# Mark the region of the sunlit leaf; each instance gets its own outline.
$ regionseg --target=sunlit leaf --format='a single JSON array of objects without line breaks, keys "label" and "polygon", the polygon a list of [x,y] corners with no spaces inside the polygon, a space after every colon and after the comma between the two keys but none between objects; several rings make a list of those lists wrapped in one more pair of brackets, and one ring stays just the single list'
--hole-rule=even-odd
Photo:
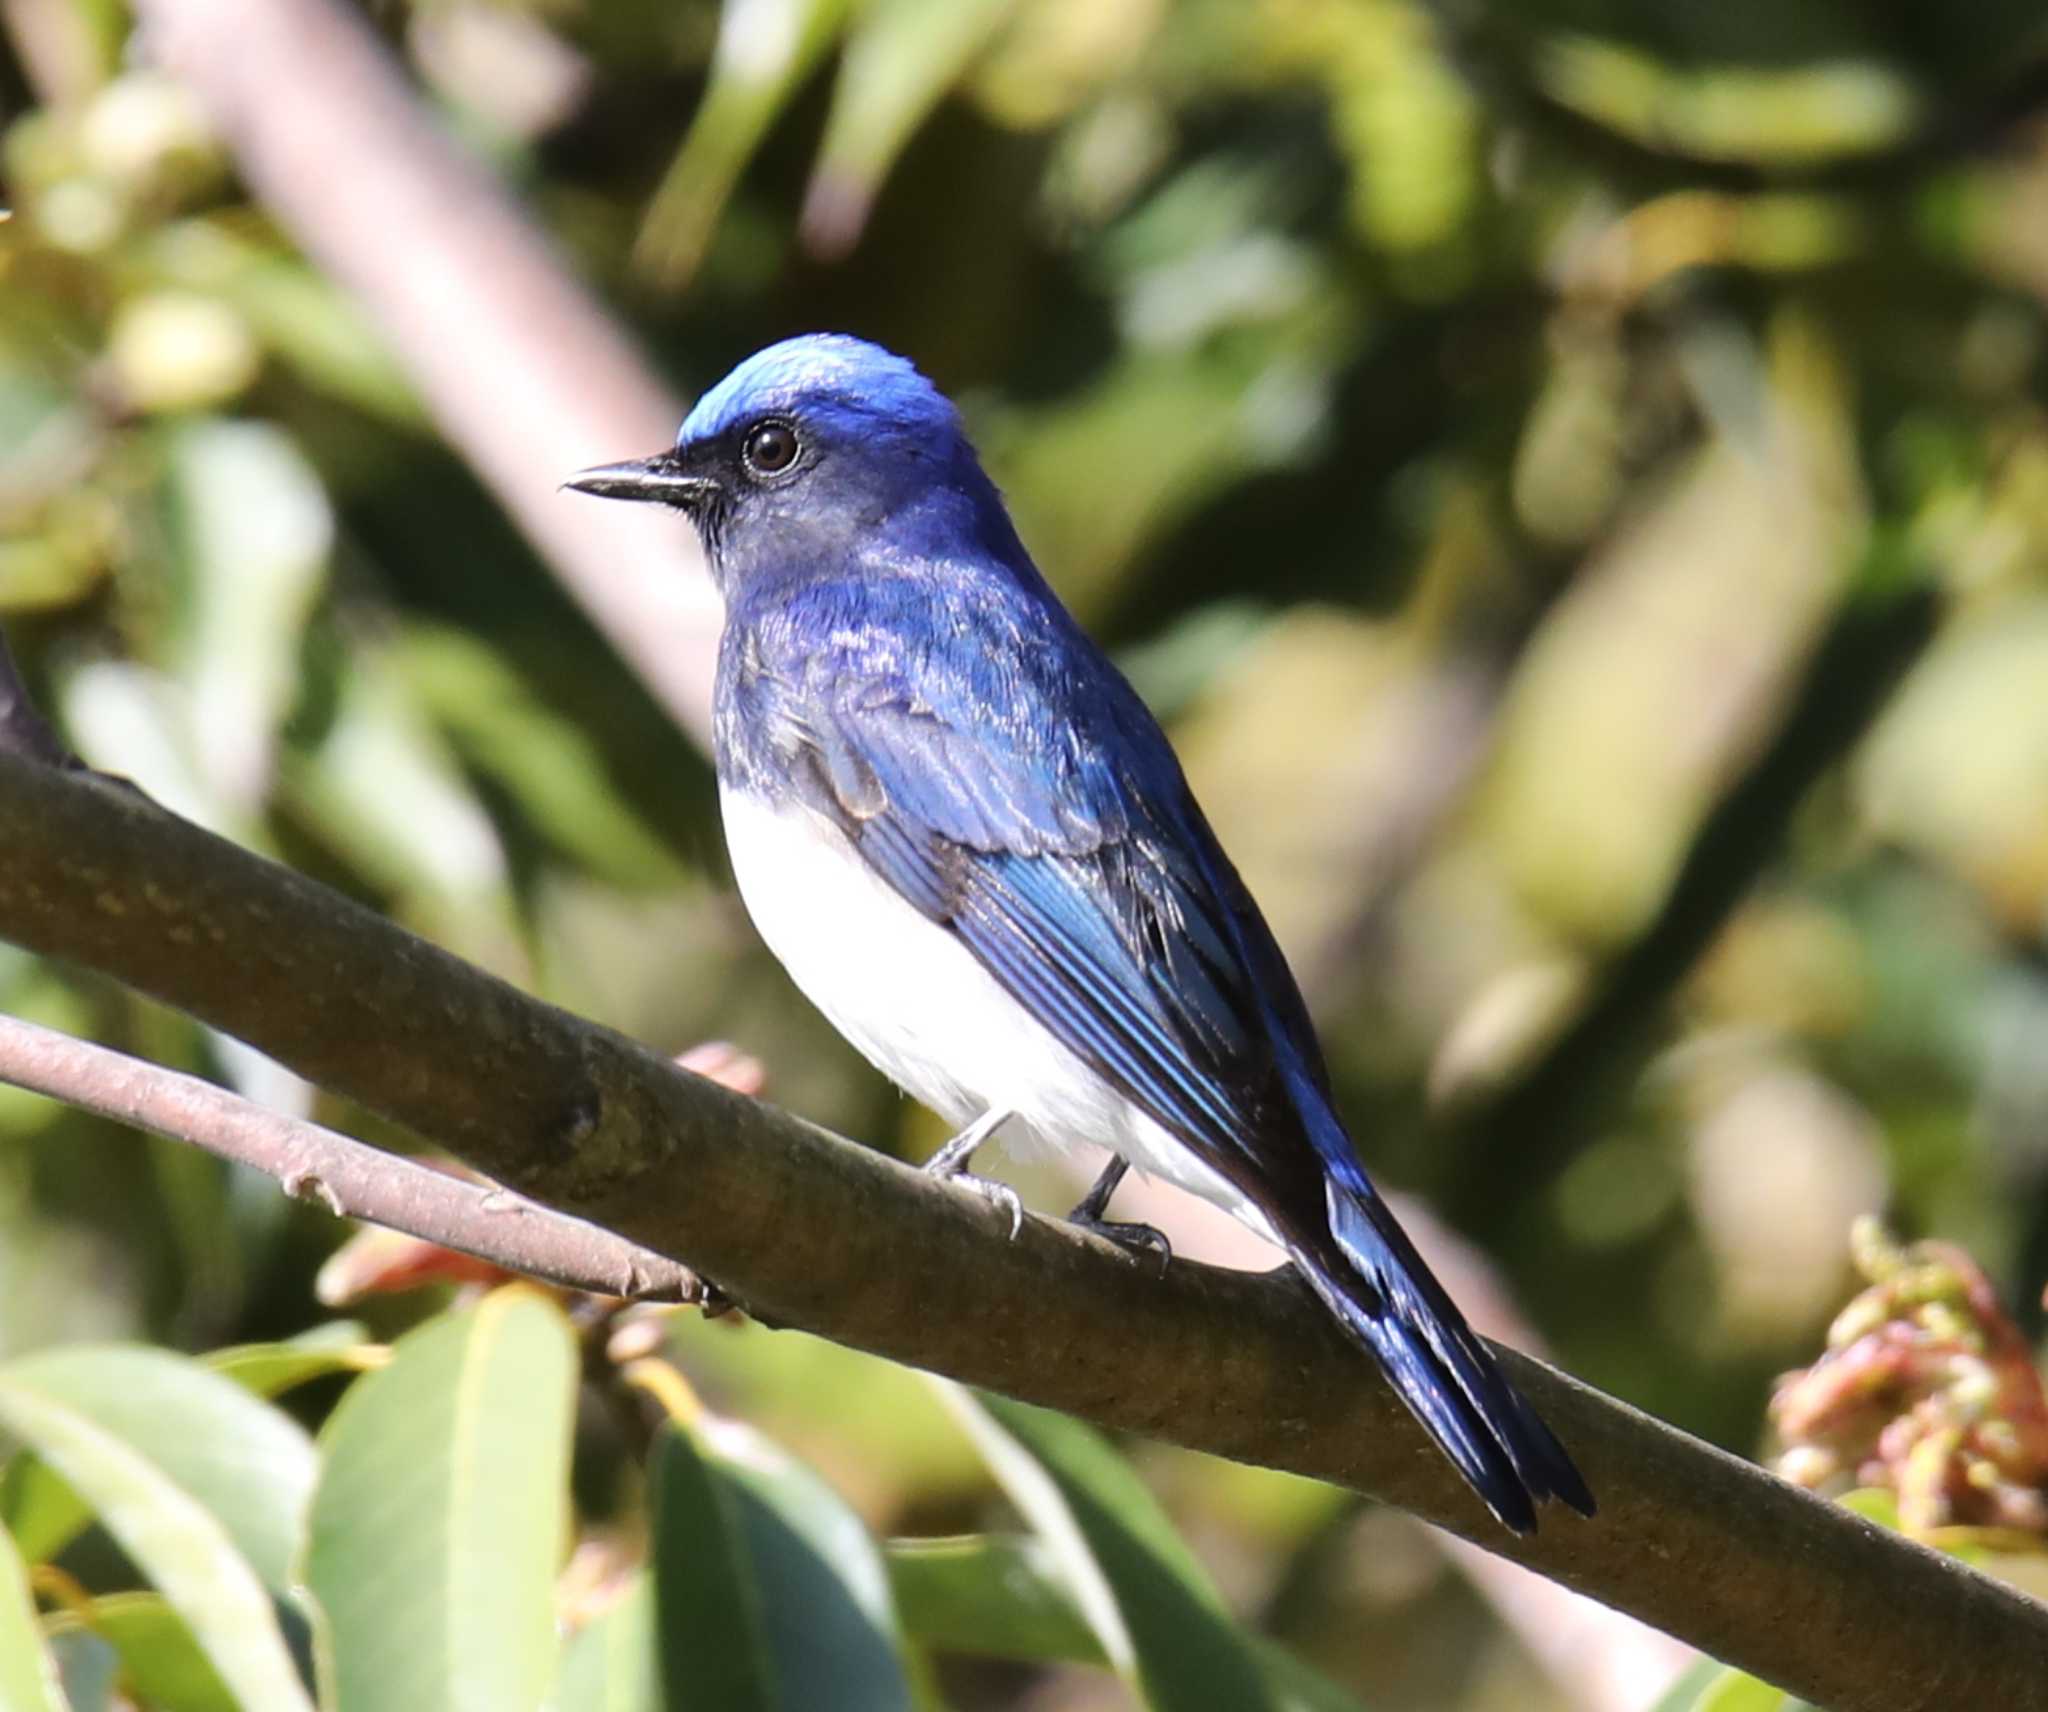
[{"label": "sunlit leaf", "polygon": [[552,1589],[564,1548],[569,1425],[577,1371],[575,1343],[560,1309],[535,1291],[515,1286],[494,1293],[472,1309],[435,1318],[396,1343],[390,1365],[355,1382],[322,1431],[324,1461],[313,1503],[304,1574],[323,1614],[319,1629],[323,1705],[330,1712],[384,1712],[397,1707],[431,1707],[452,1712],[517,1712],[540,1707],[557,1664]]},{"label": "sunlit leaf", "polygon": [[694,274],[737,179],[796,86],[834,38],[849,7],[849,0],[724,0],[707,88],[686,136],[647,211],[635,253],[641,272],[671,290],[680,287]]},{"label": "sunlit leaf", "polygon": [[160,1467],[82,1411],[32,1386],[12,1368],[0,1373],[0,1427],[35,1448],[91,1506],[103,1525],[181,1615],[222,1679],[245,1704],[274,1712],[311,1712],[265,1588],[219,1522]]},{"label": "sunlit leaf", "polygon": [[845,44],[826,128],[801,218],[804,239],[813,251],[827,256],[842,253],[857,240],[880,184],[919,124],[962,75],[1011,12],[1017,0],[871,0],[856,17]]},{"label": "sunlit leaf", "polygon": [[415,390],[355,300],[340,286],[297,257],[258,243],[225,220],[201,217],[177,221],[152,236],[142,251],[148,265],[168,280],[209,291],[234,308],[265,346],[310,385],[393,422],[415,427],[425,419]]},{"label": "sunlit leaf", "polygon": [[0,1530],[0,1707],[7,1712],[68,1712],[57,1668],[43,1640],[23,1561],[5,1530]]},{"label": "sunlit leaf", "polygon": [[387,1353],[370,1339],[365,1327],[351,1320],[318,1325],[281,1342],[238,1345],[214,1351],[202,1358],[206,1366],[259,1397],[273,1397],[310,1380],[335,1374],[367,1371],[383,1364]]},{"label": "sunlit leaf", "polygon": [[0,1529],[8,1532],[20,1554],[31,1564],[50,1560],[91,1522],[91,1509],[46,1462],[26,1450],[11,1458],[0,1472]]},{"label": "sunlit leaf", "polygon": [[1303,1666],[1272,1667],[1235,1623],[1212,1584],[1136,1474],[1100,1433],[1065,1416],[940,1382],[940,1390],[988,1462],[999,1484],[1035,1529],[1071,1598],[1113,1667],[1159,1712],[1220,1712],[1224,1708],[1324,1708],[1346,1704],[1344,1695]]},{"label": "sunlit leaf", "polygon": [[1745,1673],[1706,1657],[1696,1660],[1658,1702],[1651,1712],[1815,1712],[1808,1704]]},{"label": "sunlit leaf", "polygon": [[519,953],[505,852],[493,822],[391,652],[366,647],[357,654],[317,748],[289,753],[284,776],[293,809],[362,873],[396,895],[399,913],[473,959],[497,967],[516,966]]},{"label": "sunlit leaf", "polygon": [[[0,1368],[0,1383],[19,1387],[59,1404],[125,1444],[215,1518],[273,1594],[286,1595],[314,1473],[314,1451],[305,1431],[290,1418],[194,1361],[163,1351],[138,1347],[74,1345],[31,1354]],[[45,1458],[69,1478],[70,1469],[53,1457]],[[93,1496],[72,1479],[81,1499]]]},{"label": "sunlit leaf", "polygon": [[401,651],[406,673],[426,708],[450,734],[467,759],[502,785],[541,831],[585,867],[620,884],[642,886],[676,877],[680,865],[607,781],[605,759],[587,736],[565,717],[546,707],[499,656],[473,636],[442,628],[417,627],[409,632]]},{"label": "sunlit leaf", "polygon": [[187,690],[192,754],[213,797],[245,816],[258,808],[268,793],[276,733],[298,692],[297,664],[302,631],[324,583],[334,521],[323,485],[292,440],[279,429],[262,423],[200,419],[179,428],[171,441],[166,498],[175,577],[174,669]]}]

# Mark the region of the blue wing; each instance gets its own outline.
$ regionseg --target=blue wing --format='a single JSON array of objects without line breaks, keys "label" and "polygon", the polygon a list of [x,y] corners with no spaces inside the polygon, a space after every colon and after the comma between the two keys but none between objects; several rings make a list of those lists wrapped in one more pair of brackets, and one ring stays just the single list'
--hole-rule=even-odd
[{"label": "blue wing", "polygon": [[[1135,694],[1050,601],[978,604],[942,583],[912,591],[922,609],[904,623],[876,610],[891,591],[866,587],[851,608],[875,623],[785,607],[780,631],[753,631],[735,668],[733,752],[766,742],[777,778],[797,781],[898,894],[955,935],[1030,1014],[1116,1088],[1263,1208],[1318,1295],[1376,1358],[1410,1407],[1503,1523],[1524,1532],[1535,1525],[1532,1498],[1559,1496],[1590,1515],[1593,1501],[1566,1453],[1498,1369],[1372,1189],[1331,1102],[1326,1072],[1297,988],[1270,933],[1194,802],[1168,743]],[[905,666],[905,640],[938,625],[952,641]]]}]

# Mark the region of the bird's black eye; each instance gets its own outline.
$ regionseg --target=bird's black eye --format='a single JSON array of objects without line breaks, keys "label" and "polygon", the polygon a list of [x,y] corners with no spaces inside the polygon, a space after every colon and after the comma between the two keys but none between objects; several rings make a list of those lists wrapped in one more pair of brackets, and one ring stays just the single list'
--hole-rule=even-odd
[{"label": "bird's black eye", "polygon": [[757,477],[767,477],[777,475],[789,469],[794,463],[800,450],[798,438],[790,425],[770,421],[754,428],[746,438],[743,448],[743,457],[748,471]]}]

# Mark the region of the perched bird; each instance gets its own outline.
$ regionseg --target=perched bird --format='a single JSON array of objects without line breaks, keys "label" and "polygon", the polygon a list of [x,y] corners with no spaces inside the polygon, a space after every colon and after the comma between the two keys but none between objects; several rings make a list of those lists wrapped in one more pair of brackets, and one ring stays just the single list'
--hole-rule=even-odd
[{"label": "perched bird", "polygon": [[[1104,1143],[1118,1156],[1074,1215],[1127,1241],[1163,1241],[1145,1227],[1107,1225],[1101,1214],[1128,1164],[1196,1192],[1280,1246],[1504,1526],[1531,1532],[1537,1501],[1556,1498],[1591,1516],[1594,1499],[1565,1451],[1476,1337],[1376,1193],[1333,1106],[1329,1078],[1299,991],[1267,926],[1198,807],[1167,739],[1135,692],[1068,614],[1033,564],[949,402],[905,359],[852,337],[814,334],[752,355],[696,404],[671,451],[581,472],[566,485],[597,496],[666,503],[695,522],[726,606],[716,686],[715,749],[725,831],[739,888],[758,930],[804,992],[876,1067],[961,1129],[932,1166],[956,1174],[998,1129],[1047,1146]],[[1013,1211],[1011,1191],[968,1178]]]}]

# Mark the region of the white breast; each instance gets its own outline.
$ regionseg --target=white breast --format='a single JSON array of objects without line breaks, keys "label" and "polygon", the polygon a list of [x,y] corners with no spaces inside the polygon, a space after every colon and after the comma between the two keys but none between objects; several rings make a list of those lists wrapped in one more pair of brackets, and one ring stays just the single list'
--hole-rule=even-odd
[{"label": "white breast", "polygon": [[1242,1193],[1118,1093],[1011,998],[951,933],[925,918],[876,875],[834,824],[799,803],[777,807],[744,793],[722,790],[721,803],[728,846],[741,895],[760,934],[806,996],[872,1064],[906,1091],[957,1126],[997,1107],[1018,1117],[1003,1133],[1007,1142],[1032,1141],[1059,1151],[1078,1141],[1108,1146],[1138,1167],[1211,1200],[1272,1241],[1271,1226]]}]

